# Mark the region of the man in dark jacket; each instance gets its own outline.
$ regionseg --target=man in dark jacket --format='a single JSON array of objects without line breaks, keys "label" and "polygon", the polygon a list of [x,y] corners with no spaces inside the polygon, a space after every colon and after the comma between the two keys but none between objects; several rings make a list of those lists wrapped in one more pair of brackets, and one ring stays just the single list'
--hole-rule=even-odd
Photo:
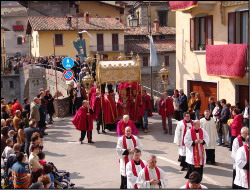
[{"label": "man in dark jacket", "polygon": [[178,98],[179,104],[180,117],[183,119],[183,113],[187,111],[188,109],[188,107],[187,96],[184,94],[183,89],[180,89],[180,94]]},{"label": "man in dark jacket", "polygon": [[227,124],[228,118],[229,120],[230,114],[229,107],[226,106],[226,101],[227,100],[224,99],[220,100],[221,104],[223,107],[221,112],[221,116],[219,120],[219,121],[222,125],[222,132],[223,140],[224,144],[223,147],[228,147],[229,145],[229,143],[227,139],[227,135],[229,131],[229,126]]},{"label": "man in dark jacket", "polygon": [[43,138],[43,135],[41,131],[37,128],[35,128],[36,124],[37,123],[33,120],[31,120],[29,124],[29,127],[24,129],[25,141],[25,152],[27,155],[28,157],[29,155],[29,150],[31,139],[32,134],[35,132],[41,133],[40,134],[40,138]]},{"label": "man in dark jacket", "polygon": [[208,107],[211,115],[209,116],[212,117],[213,116],[212,113],[215,107],[214,97],[213,99],[213,97],[209,97],[209,102]]}]

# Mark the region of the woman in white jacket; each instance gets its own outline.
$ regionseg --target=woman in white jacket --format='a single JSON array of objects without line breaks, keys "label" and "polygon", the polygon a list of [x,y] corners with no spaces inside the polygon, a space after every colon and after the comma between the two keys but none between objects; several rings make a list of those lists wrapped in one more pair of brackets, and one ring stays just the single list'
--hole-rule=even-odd
[{"label": "woman in white jacket", "polygon": [[246,144],[238,149],[236,155],[236,176],[234,182],[234,184],[238,186],[238,188],[243,189],[248,189],[249,187],[249,136],[247,136],[246,139]]}]

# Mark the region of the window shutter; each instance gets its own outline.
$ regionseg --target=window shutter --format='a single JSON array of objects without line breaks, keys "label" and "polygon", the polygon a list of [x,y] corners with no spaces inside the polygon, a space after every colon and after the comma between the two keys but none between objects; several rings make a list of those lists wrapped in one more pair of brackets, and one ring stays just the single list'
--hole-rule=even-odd
[{"label": "window shutter", "polygon": [[55,34],[55,45],[63,45],[63,38],[62,40],[63,36],[62,34]]},{"label": "window shutter", "polygon": [[213,16],[211,15],[209,16],[207,16],[206,19],[206,44],[209,45],[213,45]]},{"label": "window shutter", "polygon": [[236,12],[232,12],[228,13],[228,44],[235,44],[236,42]]},{"label": "window shutter", "polygon": [[146,67],[148,66],[148,57],[143,57],[143,66]]},{"label": "window shutter", "polygon": [[191,18],[190,21],[190,49],[192,52],[195,48],[195,18]]},{"label": "window shutter", "polygon": [[165,56],[165,66],[169,66],[169,56]]}]

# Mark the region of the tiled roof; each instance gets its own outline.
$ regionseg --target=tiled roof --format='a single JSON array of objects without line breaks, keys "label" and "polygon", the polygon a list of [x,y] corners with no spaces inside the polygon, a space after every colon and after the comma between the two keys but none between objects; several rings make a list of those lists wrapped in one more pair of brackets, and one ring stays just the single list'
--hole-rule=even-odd
[{"label": "tiled roof", "polygon": [[[81,30],[124,30],[125,26],[119,21],[115,18],[100,18],[90,17],[89,19],[89,23],[86,23],[84,17],[79,17],[78,20],[78,29]],[[37,16],[35,17],[28,17],[28,20],[33,30],[37,31],[38,30],[69,30],[66,28],[67,18],[65,17],[49,17]],[[72,18],[72,26],[70,30],[76,30],[73,28],[77,28],[77,19],[73,17]]]},{"label": "tiled roof", "polygon": [[24,17],[28,16],[27,11],[25,10],[22,10],[18,11],[6,12],[1,16],[4,17]]},{"label": "tiled roof", "polygon": [[[129,52],[133,51],[132,52],[137,54],[144,53],[150,53],[150,44],[149,40],[128,40],[127,43],[127,47],[126,51]],[[176,50],[176,48],[175,41],[173,40],[158,40],[160,41],[154,40],[154,44],[158,53],[167,52],[171,52]]]},{"label": "tiled roof", "polygon": [[[125,35],[148,35],[148,27],[146,26],[139,26],[137,27],[126,27],[125,31]],[[152,35],[163,35],[172,34],[176,34],[176,28],[174,27],[170,27],[164,26],[166,27],[159,27],[159,33],[156,33],[153,27],[151,27]]]}]

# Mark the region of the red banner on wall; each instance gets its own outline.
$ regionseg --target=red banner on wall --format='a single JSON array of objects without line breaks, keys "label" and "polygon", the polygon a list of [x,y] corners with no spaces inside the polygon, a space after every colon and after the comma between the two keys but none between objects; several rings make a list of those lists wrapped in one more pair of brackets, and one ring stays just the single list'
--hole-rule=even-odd
[{"label": "red banner on wall", "polygon": [[207,74],[210,75],[220,76],[228,78],[243,78],[245,74],[246,70],[245,72],[246,60],[247,44],[229,44],[225,45],[207,45],[206,48],[206,62]]},{"label": "red banner on wall", "polygon": [[197,6],[198,1],[169,1],[170,9],[173,11],[181,11],[190,9],[196,6]]}]

